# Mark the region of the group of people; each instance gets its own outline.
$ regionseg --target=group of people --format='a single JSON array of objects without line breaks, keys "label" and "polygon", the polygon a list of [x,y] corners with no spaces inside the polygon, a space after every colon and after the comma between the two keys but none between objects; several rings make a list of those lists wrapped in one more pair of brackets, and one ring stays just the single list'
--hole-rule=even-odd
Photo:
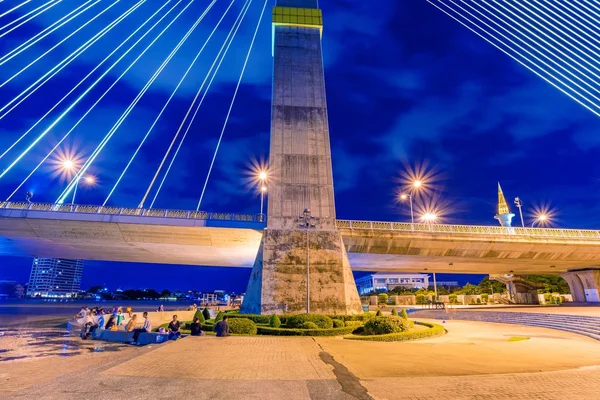
[{"label": "group of people", "polygon": [[[74,317],[82,322],[81,339],[89,339],[99,329],[116,331],[125,319],[125,316],[121,307],[115,307],[111,313],[106,311],[101,307],[97,307],[90,309],[82,306],[80,312]],[[137,322],[137,314],[132,314],[132,307],[126,307],[126,314],[130,317],[125,327],[125,331],[133,333],[131,344],[137,344],[140,334],[151,332],[151,322],[148,318],[148,313],[144,311],[143,315],[144,321],[141,328],[136,328]],[[162,327],[159,331],[162,333],[168,333],[168,340],[176,340],[181,337],[181,323],[178,319],[178,315],[173,315],[173,319],[169,324],[167,328],[167,332]],[[217,323],[214,328],[217,337],[221,337],[230,336],[229,330],[228,317],[224,316],[222,320]],[[196,318],[190,326],[191,336],[205,336],[199,318]]]}]

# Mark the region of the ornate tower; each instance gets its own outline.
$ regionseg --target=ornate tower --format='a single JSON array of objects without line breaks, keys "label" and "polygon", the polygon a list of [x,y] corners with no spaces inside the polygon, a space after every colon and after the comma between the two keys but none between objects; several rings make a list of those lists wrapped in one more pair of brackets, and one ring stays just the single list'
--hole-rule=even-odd
[{"label": "ornate tower", "polygon": [[515,215],[514,213],[510,213],[510,211],[499,182],[498,183],[498,199],[497,214],[494,218],[498,220],[503,227],[511,227],[512,219]]},{"label": "ornate tower", "polygon": [[[273,12],[273,51],[274,65],[269,172],[268,222],[254,266],[242,308],[243,313],[303,313],[309,308],[311,312],[344,314],[361,312],[360,301],[340,233],[336,230],[333,180],[321,43],[322,15],[316,0],[278,0]],[[309,228],[298,225],[305,209],[312,210]]]}]

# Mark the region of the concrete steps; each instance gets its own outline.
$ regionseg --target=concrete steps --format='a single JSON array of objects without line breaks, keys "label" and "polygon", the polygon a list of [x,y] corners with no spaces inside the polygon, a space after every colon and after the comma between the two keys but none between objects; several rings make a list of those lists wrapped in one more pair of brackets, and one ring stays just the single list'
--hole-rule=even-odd
[{"label": "concrete steps", "polygon": [[600,341],[600,317],[558,314],[536,313],[506,312],[497,312],[491,311],[487,312],[475,311],[460,311],[449,313],[444,311],[432,310],[425,310],[412,313],[411,316],[427,318],[453,320],[465,320],[485,322],[513,324],[540,327],[565,331],[574,333],[589,337]]}]

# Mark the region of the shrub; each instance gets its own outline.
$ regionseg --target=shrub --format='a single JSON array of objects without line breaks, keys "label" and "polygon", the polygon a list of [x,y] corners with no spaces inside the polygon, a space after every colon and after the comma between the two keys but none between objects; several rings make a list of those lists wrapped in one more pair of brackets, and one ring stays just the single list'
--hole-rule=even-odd
[{"label": "shrub", "polygon": [[219,312],[215,318],[215,324],[220,321],[224,319],[223,318],[225,314],[223,312]]},{"label": "shrub", "polygon": [[199,320],[200,324],[202,324],[206,321],[205,320],[202,310],[198,309],[197,309],[192,319],[192,323],[197,317]]},{"label": "shrub", "polygon": [[398,313],[396,309],[394,307],[391,312],[391,315],[394,316],[398,316]]},{"label": "shrub", "polygon": [[381,310],[379,309],[378,309],[375,315],[377,317],[383,316],[383,314]]},{"label": "shrub", "polygon": [[257,335],[257,327],[255,323],[251,320],[246,318],[230,318],[228,321],[231,334],[253,335]]},{"label": "shrub", "polygon": [[358,330],[354,331],[354,335],[345,337],[345,339],[355,340],[376,341],[384,341],[388,342],[393,341],[402,341],[433,337],[442,335],[446,332],[443,326],[437,324],[433,324],[421,322],[415,322],[415,324],[425,326],[430,329],[412,331],[370,336],[358,335]]},{"label": "shrub", "polygon": [[279,318],[276,314],[273,314],[271,317],[269,324],[270,327],[278,328],[281,326],[281,322]]},{"label": "shrub", "polygon": [[[369,312],[366,312],[362,314],[346,315],[327,315],[332,319],[337,319],[345,321],[343,322],[350,321],[365,321],[373,317],[375,315]],[[284,323],[283,319],[282,318],[282,323]]]},{"label": "shrub", "polygon": [[389,297],[386,293],[382,293],[378,295],[378,303],[382,303],[384,304],[388,302]]},{"label": "shrub", "polygon": [[481,299],[479,298],[476,299],[477,304],[481,304]]},{"label": "shrub", "polygon": [[450,294],[449,296],[449,300],[451,304],[456,304],[458,303],[458,299],[456,298],[459,297],[455,294]]},{"label": "shrub", "polygon": [[209,312],[208,308],[205,308],[202,312],[204,319],[205,320],[209,320],[211,318],[210,314],[210,310]]},{"label": "shrub", "polygon": [[376,317],[368,321],[367,322],[364,327],[364,335],[380,335],[393,333],[397,333],[407,331],[412,327],[412,323],[405,319],[395,316],[388,316],[384,317]]},{"label": "shrub", "polygon": [[313,322],[318,328],[325,329],[329,329],[333,328],[333,323],[332,319],[325,315],[313,314],[301,314],[297,315],[294,315],[287,318],[286,323],[286,328],[301,328],[305,322]]},{"label": "shrub", "polygon": [[361,327],[365,324],[364,323],[363,321],[356,321],[348,320],[350,321],[345,321],[344,323],[346,327]]},{"label": "shrub", "polygon": [[344,321],[337,319],[333,319],[333,328],[340,328],[345,326],[345,325]]},{"label": "shrub", "polygon": [[400,317],[404,319],[408,320],[408,314],[406,310],[407,309],[402,309],[401,314],[400,312]]},{"label": "shrub", "polygon": [[229,322],[230,321],[235,318],[244,318],[249,319],[256,323],[257,324],[263,324],[268,325],[270,321],[270,316],[268,315],[252,314],[227,314],[229,318]]},{"label": "shrub", "polygon": [[347,326],[342,328],[320,329],[298,329],[278,328],[274,328],[266,326],[258,326],[258,333],[261,335],[288,336],[333,336],[346,335],[355,332],[363,327],[358,328],[351,326]]},{"label": "shrub", "polygon": [[396,301],[394,300],[389,300],[387,304],[390,305],[396,305]]},{"label": "shrub", "polygon": [[319,327],[313,322],[309,321],[302,323],[301,329],[319,329]]},{"label": "shrub", "polygon": [[422,304],[426,304],[425,295],[421,294],[418,294],[416,297],[416,303],[422,305]]},{"label": "shrub", "polygon": [[489,300],[489,295],[487,294],[482,294],[481,297],[483,303],[487,303]]}]

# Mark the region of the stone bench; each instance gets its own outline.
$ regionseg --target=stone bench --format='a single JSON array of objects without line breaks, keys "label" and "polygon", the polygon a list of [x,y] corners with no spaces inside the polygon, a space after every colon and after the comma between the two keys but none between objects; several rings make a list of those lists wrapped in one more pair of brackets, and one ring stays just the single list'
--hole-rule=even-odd
[{"label": "stone bench", "polygon": [[[119,331],[96,330],[93,339],[106,341],[113,342],[130,343],[133,339],[133,332]],[[168,341],[168,333],[158,333],[154,332],[152,333],[140,333],[137,344],[142,345],[161,343]]]}]

